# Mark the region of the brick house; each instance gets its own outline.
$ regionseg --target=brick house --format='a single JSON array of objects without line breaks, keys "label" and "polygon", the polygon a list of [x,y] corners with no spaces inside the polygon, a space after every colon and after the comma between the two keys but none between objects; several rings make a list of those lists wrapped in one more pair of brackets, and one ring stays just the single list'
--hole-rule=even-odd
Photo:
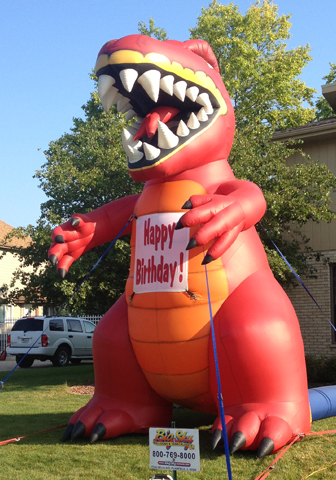
[{"label": "brick house", "polygon": [[[0,220],[0,255],[6,252],[6,255],[0,259],[0,298],[1,300],[2,290],[5,285],[9,285],[13,274],[16,269],[19,268],[19,261],[11,252],[11,247],[24,246],[28,240],[14,239],[10,242],[3,242],[7,234],[14,228]],[[20,297],[18,300],[17,305],[10,305],[6,304],[0,305],[0,323],[13,318],[19,318],[27,314],[31,309],[31,305],[26,303],[24,297]],[[38,309],[33,311],[34,314],[41,315],[42,313],[42,309],[40,306]]]},{"label": "brick house", "polygon": [[[322,257],[320,262],[312,261],[316,271],[316,279],[301,278],[332,323],[336,326],[336,219],[329,223],[321,222],[317,224],[309,221],[303,228],[303,232],[310,240],[309,246],[316,252],[320,252]],[[326,319],[301,286],[287,288],[287,292],[299,318],[306,354],[321,356],[331,356],[336,355],[336,335]],[[336,117],[325,120],[286,130],[275,133],[273,137],[274,141],[294,140],[299,139],[303,141],[302,150],[310,156],[311,160],[326,164],[333,174],[336,175]],[[322,86],[322,93],[336,113],[336,83]],[[287,163],[289,167],[305,160],[298,154],[294,154],[289,158]],[[331,192],[332,203],[331,208],[336,212],[336,192]]]}]

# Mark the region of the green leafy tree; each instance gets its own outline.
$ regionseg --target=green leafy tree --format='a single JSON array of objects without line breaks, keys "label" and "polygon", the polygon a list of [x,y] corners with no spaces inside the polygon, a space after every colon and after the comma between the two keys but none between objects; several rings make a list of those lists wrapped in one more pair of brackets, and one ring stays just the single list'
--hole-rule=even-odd
[{"label": "green leafy tree", "polygon": [[[235,4],[222,5],[214,1],[207,8],[203,8],[195,28],[191,28],[191,37],[207,40],[216,54],[224,82],[234,105],[236,118],[236,136],[229,160],[237,178],[252,180],[262,188],[269,208],[261,223],[299,273],[308,273],[305,239],[294,232],[310,219],[317,221],[330,221],[334,216],[330,209],[329,191],[336,186],[335,178],[324,166],[306,161],[291,168],[286,167],[286,159],[300,147],[293,143],[274,142],[271,137],[275,131],[311,122],[315,116],[312,99],[314,91],[299,80],[300,73],[310,59],[308,45],[287,51],[286,42],[290,35],[289,15],[278,16],[276,5],[267,0],[254,3],[243,16]],[[41,216],[37,225],[17,230],[15,234],[28,235],[34,240],[28,247],[17,252],[24,266],[33,266],[33,273],[24,274],[22,270],[15,273],[24,286],[7,295],[7,301],[13,301],[21,295],[34,305],[45,302],[58,306],[65,301],[94,265],[107,246],[100,247],[88,253],[74,263],[64,281],[57,277],[55,271],[46,261],[52,228],[66,221],[74,212],[84,213],[119,197],[138,192],[143,187],[133,182],[127,172],[125,156],[121,146],[121,132],[126,120],[113,109],[107,115],[102,109],[95,91],[84,108],[84,119],[75,119],[72,131],[51,144],[46,152],[46,162],[36,174],[48,199],[41,207]],[[70,311],[94,313],[104,313],[123,291],[129,265],[129,247],[127,242],[120,240],[75,296],[68,307]],[[283,280],[289,277],[288,269],[275,251],[264,230],[259,229],[272,268],[278,279]],[[154,20],[150,18],[149,25],[140,21],[139,28],[141,33],[163,40],[168,38],[166,32],[154,26]]]},{"label": "green leafy tree", "polygon": [[[336,113],[324,97],[320,96],[316,102],[316,121],[324,120],[330,118],[336,117]],[[326,84],[330,84],[336,82],[336,63],[330,63],[330,70],[329,74],[323,77]]]},{"label": "green leafy tree", "polygon": [[[330,209],[330,190],[336,186],[335,178],[325,166],[312,163],[303,157],[303,163],[290,168],[286,167],[286,159],[301,146],[292,142],[284,143],[274,142],[271,137],[275,131],[294,127],[314,121],[313,95],[315,91],[307,86],[298,78],[303,68],[311,59],[308,45],[289,50],[286,43],[290,36],[290,15],[278,15],[277,6],[268,0],[254,2],[244,15],[240,13],[238,6],[232,3],[223,5],[214,0],[207,8],[203,8],[195,28],[190,29],[191,37],[204,39],[210,44],[217,58],[222,77],[234,106],[236,121],[236,134],[229,161],[237,177],[255,182],[263,190],[268,206],[267,212],[262,221],[263,226],[299,273],[309,273],[307,261],[307,240],[300,232],[300,227],[310,219],[317,221],[330,221],[334,216]],[[258,229],[264,242],[272,270],[280,281],[290,278],[289,270],[275,251],[264,230]]]},{"label": "green leafy tree", "polygon": [[150,17],[149,24],[149,25],[143,22],[138,22],[138,27],[139,33],[145,35],[156,38],[156,39],[161,41],[168,40],[168,36],[166,31],[164,29],[157,27],[155,27],[154,19]]},{"label": "green leafy tree", "polygon": [[[47,260],[47,253],[51,243],[51,233],[54,227],[65,222],[75,213],[86,213],[106,203],[124,196],[136,193],[142,189],[141,184],[135,183],[128,174],[126,156],[121,145],[121,133],[125,123],[125,116],[120,114],[113,108],[107,113],[103,111],[96,90],[88,101],[83,107],[84,119],[75,118],[70,132],[50,144],[45,154],[46,162],[35,175],[48,198],[41,206],[41,216],[36,226],[30,226],[13,231],[11,235],[29,236],[33,241],[30,245],[24,248],[11,249],[20,257],[22,267],[33,267],[33,271],[28,273],[21,268],[16,271],[13,280],[20,280],[22,287],[7,291],[4,301],[13,303],[22,295],[26,298],[26,302],[35,305],[46,303],[55,307],[60,307],[67,301],[106,249],[107,245],[99,247],[89,252],[74,263],[64,281],[57,276],[55,268],[50,266]],[[117,299],[123,291],[128,274],[130,249],[127,241],[119,240],[109,252],[76,294],[67,307],[67,311],[74,311],[78,313],[104,313]]]}]

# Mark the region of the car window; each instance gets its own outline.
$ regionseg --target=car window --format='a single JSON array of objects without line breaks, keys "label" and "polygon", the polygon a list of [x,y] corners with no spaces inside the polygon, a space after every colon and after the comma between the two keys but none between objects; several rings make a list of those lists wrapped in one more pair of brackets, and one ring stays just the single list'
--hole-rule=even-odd
[{"label": "car window", "polygon": [[83,331],[80,320],[71,319],[67,319],[67,328],[69,332],[83,332]]},{"label": "car window", "polygon": [[93,333],[95,328],[95,325],[90,322],[86,321],[82,322],[84,323],[85,332],[88,333]]},{"label": "car window", "polygon": [[52,331],[64,331],[64,324],[63,319],[59,318],[55,319],[51,319],[49,322],[49,330]]},{"label": "car window", "polygon": [[23,332],[30,331],[43,331],[43,319],[29,318],[25,318],[27,319],[21,319],[16,322],[12,328],[12,331],[25,331]]}]

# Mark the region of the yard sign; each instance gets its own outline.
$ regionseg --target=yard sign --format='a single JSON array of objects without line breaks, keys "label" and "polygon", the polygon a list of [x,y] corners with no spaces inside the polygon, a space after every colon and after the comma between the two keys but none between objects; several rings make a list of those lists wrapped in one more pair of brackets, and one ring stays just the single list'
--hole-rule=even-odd
[{"label": "yard sign", "polygon": [[154,428],[150,428],[149,433],[150,457],[150,469],[157,469],[174,470],[185,471],[189,471],[193,472],[200,471],[199,435],[198,429]]}]

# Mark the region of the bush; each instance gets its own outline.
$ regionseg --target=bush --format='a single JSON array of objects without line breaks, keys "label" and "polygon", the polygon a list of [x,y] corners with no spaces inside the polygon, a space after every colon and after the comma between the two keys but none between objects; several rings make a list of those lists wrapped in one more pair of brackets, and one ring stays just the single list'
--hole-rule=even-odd
[{"label": "bush", "polygon": [[336,356],[330,357],[317,356],[311,355],[306,355],[306,361],[308,382],[309,386],[327,385],[336,384]]}]

